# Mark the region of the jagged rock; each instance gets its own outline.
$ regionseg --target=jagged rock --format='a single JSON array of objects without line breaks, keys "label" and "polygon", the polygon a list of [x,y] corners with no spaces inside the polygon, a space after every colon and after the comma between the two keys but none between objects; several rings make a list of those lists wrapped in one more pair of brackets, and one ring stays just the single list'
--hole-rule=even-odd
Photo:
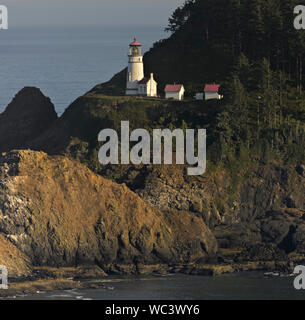
[{"label": "jagged rock", "polygon": [[114,265],[163,264],[187,263],[201,259],[206,259],[217,252],[217,243],[213,235],[201,219],[188,212],[172,212],[164,213],[155,208],[151,208],[125,185],[118,185],[95,174],[79,163],[60,156],[52,157],[42,152],[26,151],[13,151],[8,153],[4,153],[0,159],[0,233],[8,239],[21,251],[29,257],[33,265],[63,266],[96,263],[107,271]]},{"label": "jagged rock", "polygon": [[213,233],[217,239],[220,247],[223,248],[242,248],[248,246],[254,245],[261,242],[262,238],[260,232],[260,225],[258,221],[251,223],[237,223],[226,225],[221,225],[217,226],[213,229]]},{"label": "jagged rock", "polygon": [[277,220],[271,220],[263,221],[261,227],[261,232],[263,236],[263,241],[273,243],[277,245],[281,243],[287,235],[289,232],[291,224],[291,222],[279,219],[275,219]]},{"label": "jagged rock", "polygon": [[249,246],[245,246],[245,247],[241,255],[242,257],[242,261],[246,260],[247,261],[283,261],[287,260],[287,257],[285,253],[276,246],[276,244],[268,243],[269,244],[262,243],[258,243],[255,245]]},{"label": "jagged rock", "polygon": [[305,222],[304,224],[298,225],[296,229],[294,234],[292,236],[292,241],[293,245],[297,250],[299,252],[305,254]]},{"label": "jagged rock", "polygon": [[0,265],[4,266],[8,269],[8,273],[9,277],[14,277],[25,276],[31,273],[31,268],[30,259],[24,254],[15,246],[7,239],[2,235],[0,233]]},{"label": "jagged rock", "polygon": [[23,149],[27,148],[29,141],[30,141],[40,135],[43,131],[47,129],[58,119],[54,107],[49,98],[45,97],[38,88],[30,87],[25,87],[14,97],[13,101],[9,104],[4,112],[0,116],[0,152],[7,151],[14,149]]}]

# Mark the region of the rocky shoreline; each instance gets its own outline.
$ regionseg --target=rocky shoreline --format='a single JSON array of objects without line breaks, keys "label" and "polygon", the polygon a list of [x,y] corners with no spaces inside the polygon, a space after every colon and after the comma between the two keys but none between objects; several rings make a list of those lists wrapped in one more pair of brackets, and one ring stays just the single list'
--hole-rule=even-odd
[{"label": "rocky shoreline", "polygon": [[[33,272],[30,276],[10,279],[8,290],[0,290],[0,298],[15,298],[19,295],[29,295],[38,294],[41,292],[46,292],[77,289],[81,290],[92,289],[107,288],[102,280],[109,276],[103,270],[96,266],[80,266],[82,267],[67,268],[33,267]],[[154,274],[159,275],[175,274],[179,273],[188,275],[205,276],[213,277],[231,273],[261,271],[267,274],[276,274],[280,276],[288,276],[292,274],[295,265],[305,262],[305,256],[291,257],[291,261],[266,261],[248,262],[228,264],[207,264],[203,265],[193,264],[169,266],[171,265],[141,265],[136,267],[128,265],[114,267],[118,271],[111,274],[120,276],[132,275],[145,276]]]}]

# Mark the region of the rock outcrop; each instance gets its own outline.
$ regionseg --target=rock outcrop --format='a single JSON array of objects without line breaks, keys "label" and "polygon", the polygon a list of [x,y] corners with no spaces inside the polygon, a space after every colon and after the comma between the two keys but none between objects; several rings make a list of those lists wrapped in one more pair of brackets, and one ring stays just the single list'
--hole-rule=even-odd
[{"label": "rock outcrop", "polygon": [[[305,254],[304,245],[305,215],[305,179],[301,167],[287,166],[271,164],[253,167],[251,179],[245,178],[238,182],[232,191],[231,180],[228,172],[219,170],[213,174],[208,173],[201,177],[193,178],[186,176],[183,166],[157,167],[145,173],[143,185],[136,191],[145,202],[160,209],[171,210],[181,210],[193,212],[194,215],[202,217],[217,239],[220,248],[237,248],[243,250],[243,254],[237,258],[249,261],[287,260],[290,253],[295,252],[299,254]],[[129,177],[136,176],[129,171]],[[131,180],[127,183],[132,184]]]},{"label": "rock outcrop", "polygon": [[10,277],[17,277],[29,275],[31,272],[31,266],[30,259],[15,246],[7,239],[4,236],[0,234],[0,265],[7,267],[8,271]]},{"label": "rock outcrop", "polygon": [[31,264],[53,266],[71,266],[96,263],[106,271],[114,270],[116,265],[142,265],[186,263],[205,260],[217,253],[217,243],[213,235],[201,219],[188,212],[181,211],[164,213],[147,205],[143,200],[124,185],[119,185],[91,172],[89,169],[75,161],[59,156],[52,157],[42,152],[28,151],[5,152],[0,159],[0,235],[13,244],[24,254],[30,258]]},{"label": "rock outcrop", "polygon": [[45,97],[38,88],[30,87],[25,87],[14,97],[13,101],[9,104],[4,112],[0,116],[0,152],[7,151],[14,149],[22,149],[26,148],[29,142],[40,135],[43,131],[47,129],[58,119],[54,107],[49,98]]}]

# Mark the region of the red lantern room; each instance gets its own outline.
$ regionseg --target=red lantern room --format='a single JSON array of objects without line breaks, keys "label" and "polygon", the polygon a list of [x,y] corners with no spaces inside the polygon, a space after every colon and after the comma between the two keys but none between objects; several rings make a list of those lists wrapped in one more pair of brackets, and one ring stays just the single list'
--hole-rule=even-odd
[{"label": "red lantern room", "polygon": [[135,37],[133,42],[129,44],[130,48],[130,52],[129,55],[132,56],[140,56],[141,54],[141,50],[142,44],[137,41],[136,37]]}]

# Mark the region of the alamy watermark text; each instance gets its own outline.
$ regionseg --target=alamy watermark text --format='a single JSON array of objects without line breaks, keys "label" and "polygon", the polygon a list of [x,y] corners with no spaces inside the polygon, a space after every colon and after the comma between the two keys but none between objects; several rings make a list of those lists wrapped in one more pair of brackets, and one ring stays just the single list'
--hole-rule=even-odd
[{"label": "alamy watermark text", "polygon": [[[175,139],[176,164],[185,164],[185,160],[190,165],[195,166],[187,169],[188,175],[200,175],[206,172],[206,129],[199,129],[197,135],[197,148],[195,146],[195,130],[191,129],[186,129],[184,135],[184,130],[180,129],[176,129],[172,131],[168,129],[154,129],[152,140],[149,132],[144,129],[136,129],[130,133],[129,125],[129,121],[121,121],[121,164],[132,164],[136,165],[143,164],[147,165],[152,163],[156,165],[162,164],[162,149],[164,149],[164,164],[168,165],[173,164],[173,139]],[[113,164],[119,164],[119,137],[116,131],[112,129],[104,129],[98,134],[98,142],[105,142],[99,151],[98,157],[99,161],[102,165]],[[134,144],[130,151],[130,143]],[[151,158],[151,150],[154,152]],[[195,153],[196,148],[197,150],[197,157]],[[162,138],[164,143],[162,145]]]},{"label": "alamy watermark text", "polygon": [[0,5],[0,30],[2,29],[7,30],[8,28],[8,10],[6,6],[2,5]]},{"label": "alamy watermark text", "polygon": [[8,289],[8,270],[5,266],[1,265],[0,266],[0,289]]},{"label": "alamy watermark text", "polygon": [[305,6],[303,5],[299,5],[294,8],[294,14],[296,14],[297,15],[294,20],[294,27],[296,30],[305,29]]}]

